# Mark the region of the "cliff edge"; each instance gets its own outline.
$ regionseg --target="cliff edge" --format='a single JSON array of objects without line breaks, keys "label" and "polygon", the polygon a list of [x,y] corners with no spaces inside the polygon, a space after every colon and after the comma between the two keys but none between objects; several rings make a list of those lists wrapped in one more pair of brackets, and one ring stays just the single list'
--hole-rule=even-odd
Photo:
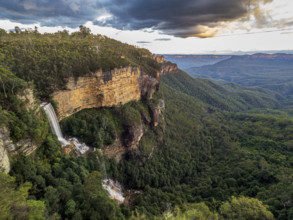
[{"label": "cliff edge", "polygon": [[84,109],[104,107],[109,107],[126,103],[135,100],[140,100],[142,97],[151,98],[154,92],[159,89],[159,72],[155,78],[141,71],[140,67],[132,67],[128,66],[128,67],[117,69],[116,67],[114,70],[106,72],[99,71],[93,74],[86,76],[80,77],[76,79],[72,77],[68,78],[66,86],[66,90],[61,90],[52,94],[52,99],[59,103],[57,111],[59,118],[57,119],[61,120],[79,111]]}]

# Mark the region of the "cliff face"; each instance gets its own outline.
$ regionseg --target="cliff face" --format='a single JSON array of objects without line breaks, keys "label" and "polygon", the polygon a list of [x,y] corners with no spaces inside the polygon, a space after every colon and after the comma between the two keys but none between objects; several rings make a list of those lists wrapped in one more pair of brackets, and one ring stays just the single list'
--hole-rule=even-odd
[{"label": "cliff face", "polygon": [[160,75],[164,75],[169,74],[176,73],[178,72],[178,68],[177,64],[167,61],[166,62],[164,56],[156,55],[158,56],[154,55],[153,54],[152,59],[153,59],[157,61],[161,66],[160,73]]},{"label": "cliff face", "polygon": [[159,122],[159,118],[165,108],[165,103],[163,99],[159,99],[159,103],[158,104],[155,108],[151,109],[152,115],[152,122],[153,126],[156,126],[154,127],[158,126]]},{"label": "cliff face", "polygon": [[169,74],[176,73],[178,72],[178,68],[177,64],[176,64],[169,62],[165,62],[165,63],[161,65],[161,73],[159,74],[164,75]]},{"label": "cliff face", "polygon": [[37,147],[35,143],[31,142],[33,141],[29,139],[23,139],[15,143],[11,140],[10,135],[10,133],[7,127],[3,126],[5,127],[0,128],[0,138],[1,142],[0,143],[0,148],[1,146],[4,148],[11,154],[14,155],[20,153],[25,153],[23,154],[28,155],[35,151]]},{"label": "cliff face", "polygon": [[35,151],[37,149],[37,145],[34,143],[29,139],[23,139],[15,143],[11,140],[10,135],[8,128],[4,126],[0,128],[0,170],[2,170],[7,173],[9,172],[10,168],[9,158],[8,155],[15,155],[21,153],[28,155]]},{"label": "cliff face", "polygon": [[158,90],[159,86],[159,74],[158,72],[156,79],[144,73],[137,67],[127,67],[125,68],[117,69],[107,72],[100,71],[94,74],[88,76],[80,77],[77,80],[72,77],[67,80],[66,90],[58,91],[52,94],[53,100],[58,101],[58,109],[59,121],[83,109],[104,107],[108,107],[126,103],[133,100],[138,100],[144,97],[151,98],[154,92]]},{"label": "cliff face", "polygon": [[9,172],[10,168],[10,164],[9,160],[8,153],[5,146],[4,141],[2,138],[2,134],[1,130],[3,129],[0,129],[0,171],[7,173]]},{"label": "cliff face", "polygon": [[[123,133],[123,137],[116,137],[114,144],[102,147],[103,154],[107,155],[108,158],[114,158],[119,163],[126,155],[135,157],[139,155],[143,156],[145,160],[151,158],[154,151],[163,141],[165,130],[165,124],[163,112],[165,108],[165,103],[163,99],[158,99],[157,103],[148,105],[149,113],[141,112],[141,122],[137,124],[130,126],[125,127],[125,132]],[[145,142],[149,142],[152,143],[151,149],[147,153],[141,143],[145,137]],[[149,135],[151,132],[153,135]]]},{"label": "cliff face", "polygon": [[[0,127],[0,171],[7,173],[11,170],[10,169],[9,155],[13,156],[14,155],[21,153],[28,155],[35,151],[37,149],[37,145],[30,139],[22,139],[17,142],[13,142],[11,138],[9,129],[6,125],[2,125],[2,127]],[[24,103],[27,110],[30,111],[34,111],[35,114],[39,115],[40,111],[40,108],[33,94],[33,90],[32,88],[28,88],[18,93],[20,94],[16,94],[17,98]]]}]

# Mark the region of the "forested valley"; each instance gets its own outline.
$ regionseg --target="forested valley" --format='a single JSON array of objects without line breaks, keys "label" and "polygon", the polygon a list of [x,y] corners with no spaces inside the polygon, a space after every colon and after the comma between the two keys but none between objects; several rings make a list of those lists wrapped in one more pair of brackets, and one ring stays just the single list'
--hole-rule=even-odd
[{"label": "forested valley", "polygon": [[[38,100],[50,102],[58,109],[58,104],[50,99],[51,92],[65,88],[66,78],[70,76],[77,77],[102,69],[106,71],[130,65],[139,66],[152,77],[161,68],[149,51],[119,42],[100,35],[92,35],[89,29],[81,26],[80,31],[70,34],[65,31],[52,34],[41,34],[36,30],[21,31],[17,29],[13,32],[0,31],[0,128],[9,127],[11,139],[15,142],[28,137],[38,145],[37,149],[28,156],[21,154],[10,155],[11,169],[8,175],[0,171],[0,219],[176,219],[293,219],[293,124],[292,111],[284,106],[283,95],[265,88],[241,86],[233,83],[220,83],[207,79],[193,78],[182,71],[160,76],[160,88],[150,100],[144,99],[117,106],[83,110],[61,121],[61,129],[66,136],[75,136],[90,146],[99,149],[114,143],[116,139],[123,139],[128,128],[152,119],[151,106],[156,106],[160,100],[164,100],[165,107],[160,117],[158,126],[148,124],[144,127],[145,133],[139,144],[139,154],[128,153],[120,162],[101,155],[100,150],[92,151],[82,156],[74,154],[64,154],[61,144],[51,130],[45,114],[42,110],[36,114],[17,95],[31,87]],[[102,187],[104,173],[103,158],[107,175],[121,183],[130,196],[129,202],[117,205]]]}]

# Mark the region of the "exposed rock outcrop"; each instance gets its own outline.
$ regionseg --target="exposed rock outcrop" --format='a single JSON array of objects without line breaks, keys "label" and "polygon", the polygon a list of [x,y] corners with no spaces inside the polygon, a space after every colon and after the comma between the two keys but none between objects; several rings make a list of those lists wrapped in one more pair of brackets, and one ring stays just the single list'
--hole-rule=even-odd
[{"label": "exposed rock outcrop", "polygon": [[141,124],[138,125],[129,127],[127,130],[128,131],[124,141],[125,141],[125,144],[129,150],[135,150],[139,147],[138,146],[141,139],[144,134],[144,132],[143,125]]},{"label": "exposed rock outcrop", "polygon": [[34,111],[39,112],[40,108],[40,107],[35,98],[33,93],[33,89],[31,88],[26,88],[26,89],[21,92],[22,93],[17,94],[17,98],[19,99],[26,104],[26,109],[29,111]]},{"label": "exposed rock outcrop", "polygon": [[[165,133],[164,118],[162,113],[165,107],[165,103],[163,99],[159,99],[157,104],[149,106],[150,116],[143,115],[146,113],[141,111],[141,122],[138,124],[126,127],[122,138],[117,137],[114,144],[103,147],[102,152],[110,158],[114,158],[118,162],[123,159],[125,155],[137,156],[142,154],[140,147],[140,143],[144,135],[147,135],[150,130],[159,125],[159,120],[162,126],[158,129],[161,130],[161,134]],[[153,153],[158,146],[163,143],[163,135],[160,135],[155,132],[157,136],[155,138],[156,143],[153,148],[149,155],[145,159],[151,158]]]},{"label": "exposed rock outcrop", "polygon": [[152,113],[152,120],[153,126],[156,126],[154,127],[158,126],[159,122],[159,118],[162,112],[165,108],[165,103],[163,99],[159,99],[159,103],[158,104],[155,108],[151,109]]},{"label": "exposed rock outcrop", "polygon": [[0,171],[7,173],[10,171],[10,165],[8,153],[3,142],[2,138],[0,136]]},{"label": "exposed rock outcrop", "polygon": [[29,139],[23,139],[15,143],[11,140],[10,135],[8,128],[4,126],[0,128],[0,170],[3,169],[3,171],[8,173],[10,169],[10,166],[9,159],[8,155],[15,155],[21,153],[28,155],[35,151],[37,149],[37,145]]},{"label": "exposed rock outcrop", "polygon": [[[9,155],[13,156],[14,155],[21,153],[26,154],[24,155],[29,155],[34,152],[37,148],[37,144],[32,141],[32,140],[28,138],[19,140],[20,141],[15,142],[11,139],[10,132],[7,126],[3,124],[1,128],[0,126],[0,170],[4,171],[4,172],[8,173],[10,169]],[[34,96],[33,91],[33,89],[29,87],[25,89],[17,94],[16,95],[17,98],[24,103],[27,111],[33,111],[34,113],[39,115],[40,111],[40,107],[37,101]]]},{"label": "exposed rock outcrop", "polygon": [[178,68],[177,64],[173,63],[169,61],[165,61],[165,60],[164,56],[157,55],[153,54],[152,59],[156,60],[160,65],[161,63],[160,75],[164,75],[169,74],[176,73],[178,72]]},{"label": "exposed rock outcrop", "polygon": [[139,155],[140,153],[139,149],[138,148],[140,141],[144,134],[144,125],[142,124],[138,124],[140,125],[132,126],[128,127],[124,136],[123,141],[118,138],[116,139],[114,144],[107,146],[103,147],[102,152],[103,150],[103,154],[107,155],[108,158],[113,158],[118,162],[129,152],[130,152],[134,155]]},{"label": "exposed rock outcrop", "polygon": [[127,151],[127,149],[123,144],[119,138],[117,138],[114,144],[103,147],[102,151],[105,156],[106,154],[108,158],[114,158],[118,163],[122,159]]},{"label": "exposed rock outcrop", "polygon": [[53,99],[58,102],[58,107],[57,112],[60,120],[73,114],[83,109],[116,106],[114,105],[124,104],[130,101],[139,100],[143,97],[151,98],[154,92],[158,90],[159,86],[159,72],[155,78],[154,78],[141,71],[139,67],[127,67],[125,68],[117,69],[107,72],[98,71],[97,73],[75,79],[73,77],[69,78],[65,90],[58,91],[51,95]]},{"label": "exposed rock outcrop", "polygon": [[158,62],[158,63],[163,64],[165,62],[164,57],[164,56],[157,55],[157,57],[154,53],[152,57],[152,58]]},{"label": "exposed rock outcrop", "polygon": [[178,72],[178,68],[177,64],[169,62],[166,62],[162,64],[161,67],[160,75],[163,75],[176,73]]},{"label": "exposed rock outcrop", "polygon": [[22,154],[28,155],[35,151],[37,147],[37,146],[32,140],[28,139],[22,139],[19,141],[15,143],[11,140],[10,135],[10,133],[7,127],[3,127],[1,128],[0,129],[0,138],[2,142],[1,141],[3,148],[4,146],[9,153],[9,154],[14,155],[20,153],[24,153]]}]

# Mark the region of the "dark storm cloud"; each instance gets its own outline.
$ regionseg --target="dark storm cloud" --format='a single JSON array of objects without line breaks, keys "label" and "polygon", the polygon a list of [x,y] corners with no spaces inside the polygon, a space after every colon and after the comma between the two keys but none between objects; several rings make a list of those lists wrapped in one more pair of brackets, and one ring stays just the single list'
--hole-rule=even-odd
[{"label": "dark storm cloud", "polygon": [[[0,2],[0,18],[7,19],[24,23],[34,23],[39,22],[43,25],[53,26],[57,25],[75,27],[88,21],[92,21],[96,24],[114,27],[123,30],[155,29],[171,35],[183,37],[195,36],[203,31],[200,25],[211,27],[217,26],[217,22],[224,21],[231,21],[249,15],[258,6],[260,2],[265,3],[272,0],[5,0]],[[96,21],[96,18],[102,15],[104,11],[113,16],[109,19]]]},{"label": "dark storm cloud", "polygon": [[264,2],[267,0],[147,0],[113,0],[106,5],[107,10],[114,16],[105,23],[120,29],[129,29],[134,30],[146,28],[152,28],[160,30],[164,33],[176,36],[186,37],[202,33],[202,29],[197,26],[204,25],[210,27],[217,26],[217,22],[222,21],[231,21],[247,15],[256,7],[257,7],[259,2]]}]

